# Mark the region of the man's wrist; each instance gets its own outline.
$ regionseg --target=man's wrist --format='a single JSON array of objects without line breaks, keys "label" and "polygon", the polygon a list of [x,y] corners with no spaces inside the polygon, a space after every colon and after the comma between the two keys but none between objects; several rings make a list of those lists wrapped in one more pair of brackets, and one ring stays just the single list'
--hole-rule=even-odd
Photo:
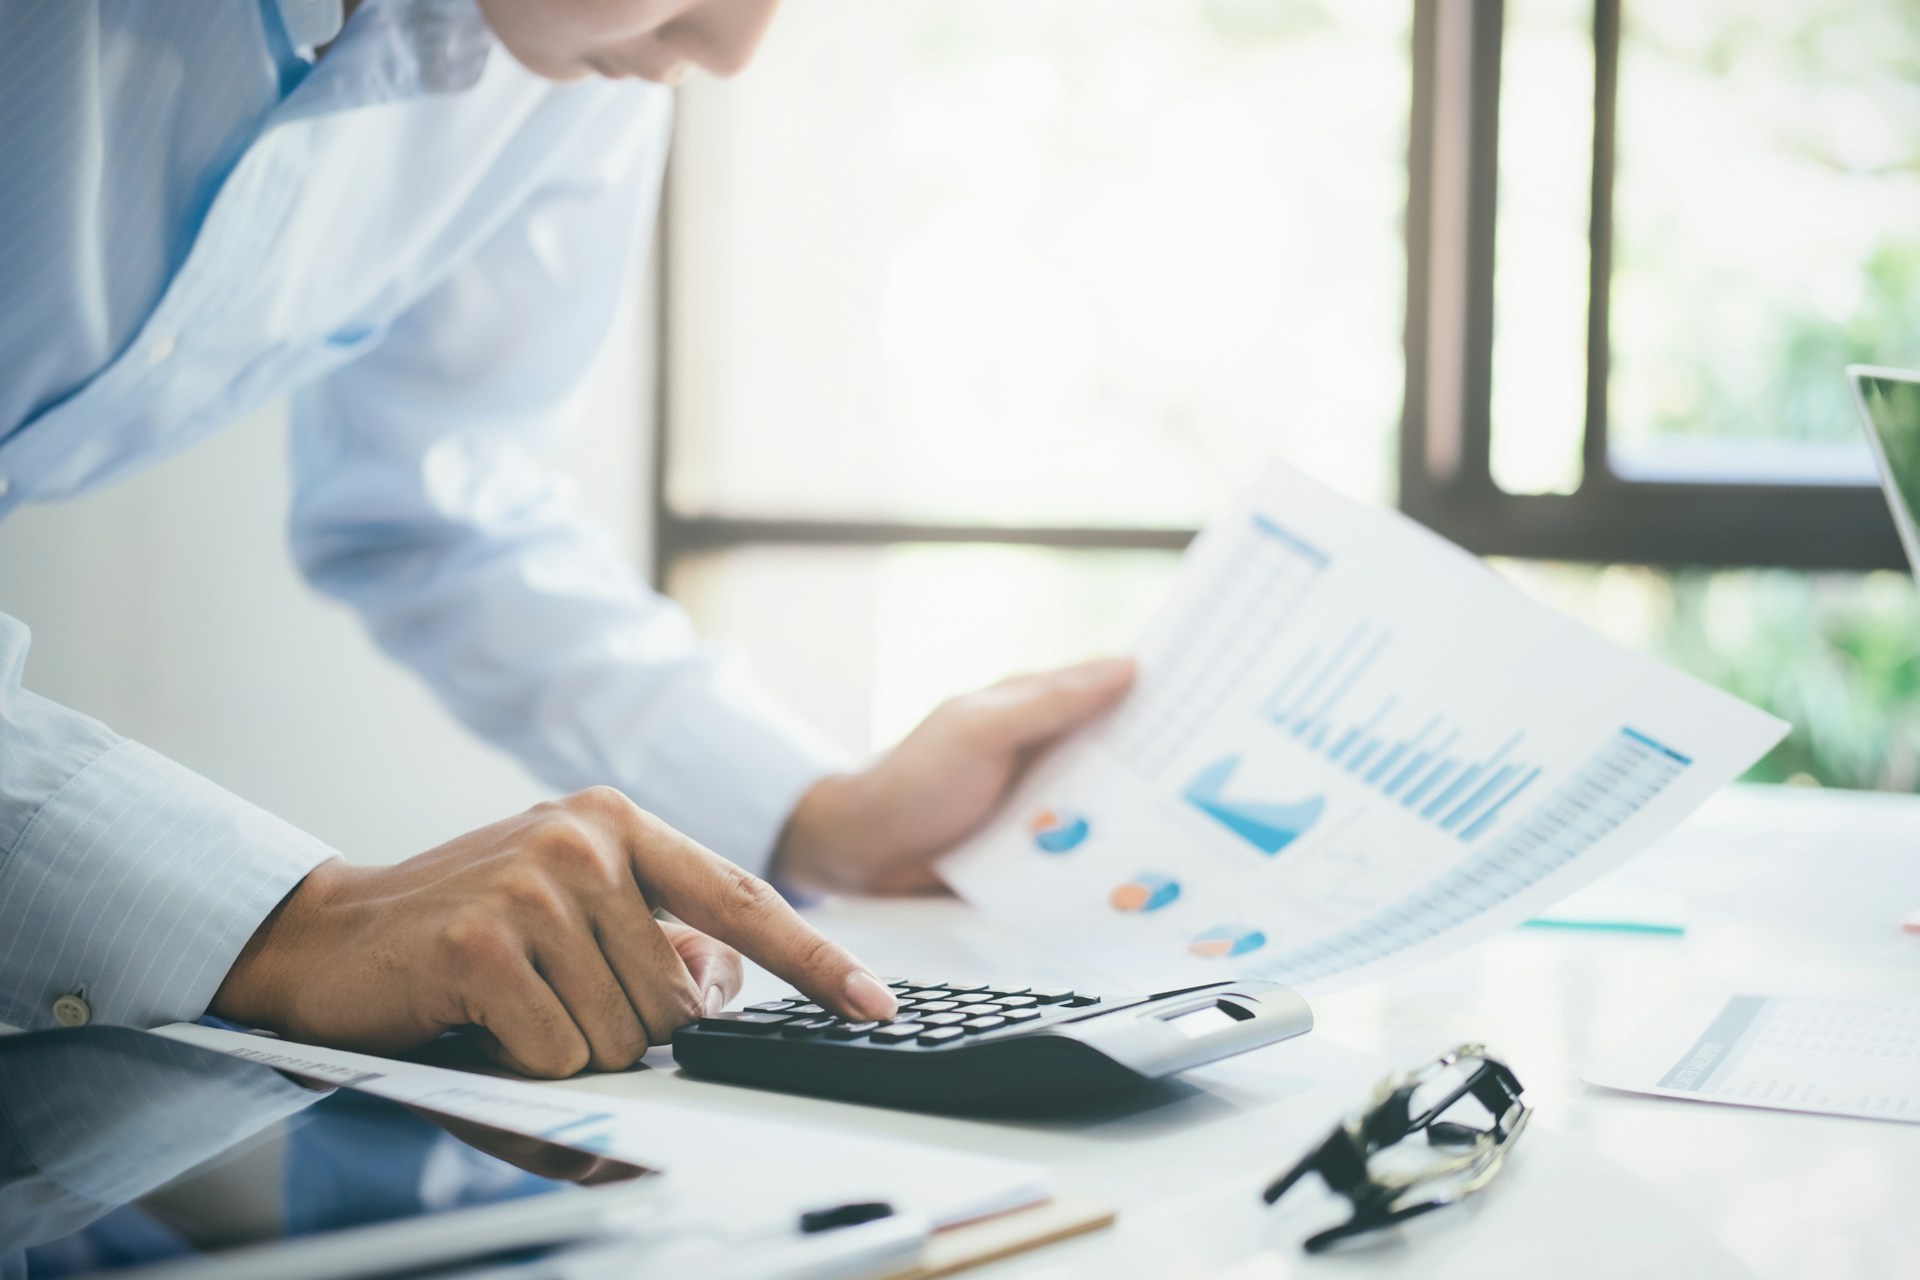
[{"label": "man's wrist", "polygon": [[769,879],[805,890],[829,892],[857,888],[857,870],[846,841],[856,825],[850,816],[857,801],[858,774],[840,773],[823,776],[803,793],[787,817],[769,865]]},{"label": "man's wrist", "polygon": [[312,934],[312,917],[329,896],[333,884],[351,870],[343,860],[334,857],[319,864],[288,892],[260,923],[231,966],[207,1011],[215,1016],[244,1026],[281,1030],[292,1020],[291,1004],[310,968],[299,963],[298,954]]}]

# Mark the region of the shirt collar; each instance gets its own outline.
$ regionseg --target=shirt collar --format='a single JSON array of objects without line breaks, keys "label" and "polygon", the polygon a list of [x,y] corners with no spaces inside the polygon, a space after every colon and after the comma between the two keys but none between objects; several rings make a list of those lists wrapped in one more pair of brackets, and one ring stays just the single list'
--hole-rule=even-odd
[{"label": "shirt collar", "polygon": [[432,94],[455,93],[471,88],[481,77],[495,42],[475,0],[366,0],[343,25],[341,0],[276,0],[294,47],[305,50],[332,41],[325,56],[283,106],[280,122],[368,105]]}]

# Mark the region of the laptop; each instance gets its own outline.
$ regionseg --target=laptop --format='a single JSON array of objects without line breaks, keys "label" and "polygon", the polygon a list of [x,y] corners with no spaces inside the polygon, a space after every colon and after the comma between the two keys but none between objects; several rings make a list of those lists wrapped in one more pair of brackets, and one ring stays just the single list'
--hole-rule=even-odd
[{"label": "laptop", "polygon": [[[1911,570],[1920,578],[1920,526],[1916,526],[1916,510],[1920,510],[1920,372],[1856,365],[1846,370],[1893,518]],[[1912,911],[1902,919],[1902,932],[1920,936],[1920,911]]]},{"label": "laptop", "polygon": [[1920,372],[1855,365],[1846,370],[1894,521],[1911,569],[1920,576],[1920,525],[1916,524],[1916,511],[1920,511]]}]

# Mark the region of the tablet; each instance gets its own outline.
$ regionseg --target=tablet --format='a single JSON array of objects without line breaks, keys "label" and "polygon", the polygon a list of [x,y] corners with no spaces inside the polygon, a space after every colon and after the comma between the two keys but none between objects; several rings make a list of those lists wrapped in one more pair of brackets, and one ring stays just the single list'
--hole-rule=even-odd
[{"label": "tablet", "polygon": [[0,1037],[0,1132],[17,1133],[29,1161],[0,1158],[0,1256],[23,1247],[27,1276],[218,1280],[324,1280],[434,1269],[498,1258],[526,1261],[552,1251],[647,1232],[650,1219],[668,1220],[665,1181],[631,1164],[457,1121],[435,1118],[365,1094],[312,1092],[269,1069],[126,1029],[102,1027]]}]

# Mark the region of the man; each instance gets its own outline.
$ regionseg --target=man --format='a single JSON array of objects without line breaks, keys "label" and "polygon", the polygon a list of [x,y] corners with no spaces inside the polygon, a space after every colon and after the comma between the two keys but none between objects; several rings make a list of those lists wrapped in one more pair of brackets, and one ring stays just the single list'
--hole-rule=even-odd
[{"label": "man", "polygon": [[58,500],[134,472],[271,398],[293,397],[294,554],[310,582],[359,609],[382,647],[417,670],[463,720],[574,796],[467,834],[393,867],[360,866],[166,759],[24,689],[27,629],[0,614],[0,1022],[28,1028],[97,1021],[144,1026],[211,1013],[318,1042],[391,1050],[464,1026],[504,1064],[536,1076],[621,1066],[739,989],[739,949],[845,1015],[887,1017],[893,997],[859,962],[808,927],[758,875],[813,888],[907,893],[931,887],[930,860],[982,820],[1032,750],[1114,704],[1131,678],[1119,660],[1018,679],[944,706],[877,763],[843,772],[695,644],[682,613],[645,590],[573,509],[542,456],[604,335],[659,185],[675,81],[695,66],[724,76],[747,63],[778,0],[371,0],[343,14],[339,0],[0,0],[0,515],[23,500]]}]

